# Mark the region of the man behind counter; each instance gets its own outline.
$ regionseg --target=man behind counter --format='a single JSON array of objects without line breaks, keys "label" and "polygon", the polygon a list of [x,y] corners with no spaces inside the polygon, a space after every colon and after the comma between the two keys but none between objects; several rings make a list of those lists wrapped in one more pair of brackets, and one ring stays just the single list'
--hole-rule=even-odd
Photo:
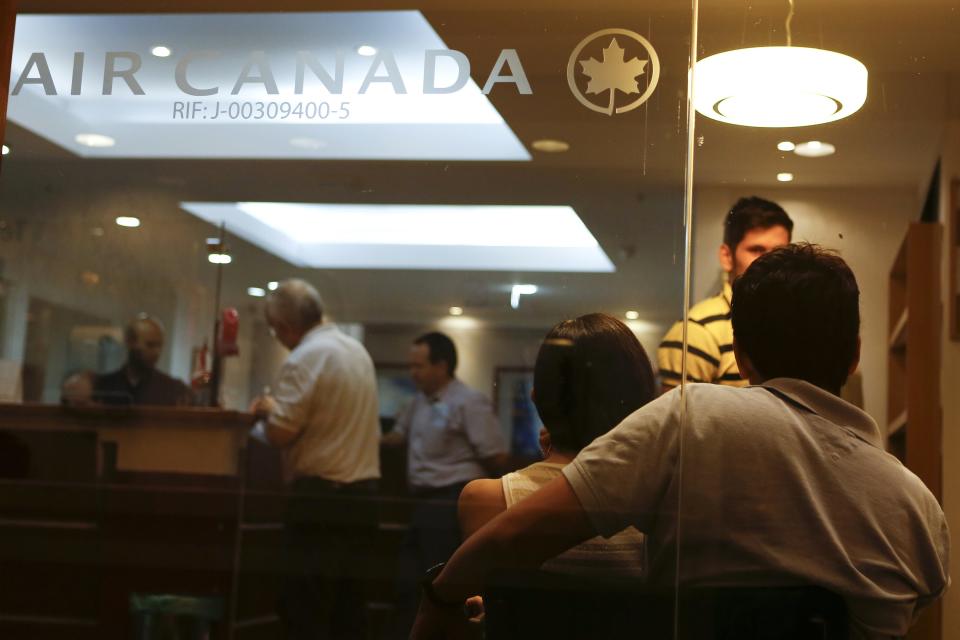
[{"label": "man behind counter", "polygon": [[164,330],[159,321],[146,314],[140,314],[125,327],[124,335],[127,352],[127,360],[117,371],[97,376],[94,382],[93,397],[95,402],[111,405],[188,405],[193,403],[192,392],[184,383],[156,369],[164,344]]}]

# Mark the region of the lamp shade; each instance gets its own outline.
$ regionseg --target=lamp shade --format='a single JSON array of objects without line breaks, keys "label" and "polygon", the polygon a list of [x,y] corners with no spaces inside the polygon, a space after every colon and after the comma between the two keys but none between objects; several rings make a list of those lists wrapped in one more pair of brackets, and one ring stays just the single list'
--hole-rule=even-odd
[{"label": "lamp shade", "polygon": [[793,127],[819,124],[839,120],[859,110],[866,100],[868,72],[862,63],[847,55],[820,49],[800,47],[771,46],[739,49],[713,55],[697,62],[694,82],[693,99],[696,110],[704,116],[727,123],[758,127]]}]

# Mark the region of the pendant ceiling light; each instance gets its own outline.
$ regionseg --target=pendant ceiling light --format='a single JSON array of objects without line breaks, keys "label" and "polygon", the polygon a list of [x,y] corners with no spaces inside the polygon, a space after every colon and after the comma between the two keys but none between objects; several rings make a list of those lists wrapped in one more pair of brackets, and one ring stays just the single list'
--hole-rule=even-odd
[{"label": "pendant ceiling light", "polygon": [[696,110],[704,116],[727,123],[758,127],[797,127],[831,122],[848,116],[860,109],[866,100],[868,71],[863,64],[850,56],[827,50],[793,46],[790,25],[793,15],[793,0],[789,0],[790,10],[787,19],[787,46],[772,46],[738,49],[710,56],[696,63],[693,99]]}]

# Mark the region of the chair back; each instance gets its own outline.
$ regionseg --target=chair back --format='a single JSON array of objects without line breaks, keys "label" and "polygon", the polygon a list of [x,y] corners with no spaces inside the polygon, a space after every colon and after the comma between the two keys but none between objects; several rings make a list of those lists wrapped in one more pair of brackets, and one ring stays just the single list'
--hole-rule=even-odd
[{"label": "chair back", "polygon": [[816,586],[722,587],[682,589],[678,595],[673,589],[652,589],[632,581],[610,581],[558,575],[545,572],[511,572],[498,573],[489,583],[484,595],[486,640],[528,640],[532,637],[554,640],[591,638],[597,640],[629,638],[659,640],[676,637],[681,640],[846,640],[848,620],[844,600],[837,595]]}]

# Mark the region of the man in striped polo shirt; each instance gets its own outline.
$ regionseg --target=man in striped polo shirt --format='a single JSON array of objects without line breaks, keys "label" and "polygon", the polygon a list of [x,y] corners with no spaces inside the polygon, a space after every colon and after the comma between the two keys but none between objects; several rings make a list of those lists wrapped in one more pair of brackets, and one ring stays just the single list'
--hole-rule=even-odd
[{"label": "man in striped polo shirt", "polygon": [[[727,275],[721,292],[716,296],[703,300],[690,309],[687,340],[687,380],[693,382],[707,382],[735,386],[746,386],[749,382],[741,377],[733,351],[733,333],[730,315],[731,283],[748,268],[755,259],[791,241],[793,222],[784,210],[776,203],[754,196],[739,199],[725,216],[723,240],[719,252],[720,264]],[[665,392],[680,384],[683,353],[682,335],[683,323],[677,321],[665,336],[658,350],[658,360],[662,389]]]}]

